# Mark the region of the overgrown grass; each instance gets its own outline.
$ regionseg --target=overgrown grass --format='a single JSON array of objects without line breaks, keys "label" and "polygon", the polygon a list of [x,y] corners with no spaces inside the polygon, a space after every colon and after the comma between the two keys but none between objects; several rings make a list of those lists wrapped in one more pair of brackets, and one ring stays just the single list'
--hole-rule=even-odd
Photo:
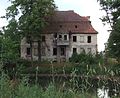
[{"label": "overgrown grass", "polygon": [[[36,72],[36,67],[37,69],[38,74],[49,74],[53,73],[54,71],[54,73],[59,74],[72,74],[70,73],[74,70],[76,70],[76,74],[81,75],[100,75],[115,76],[119,76],[120,74],[120,64],[115,63],[117,64],[110,63],[109,65],[105,65],[104,63],[104,59],[102,54],[97,54],[99,55],[93,56],[92,54],[88,54],[83,53],[79,54],[73,54],[71,58],[70,57],[70,62],[66,62],[58,63],[46,61],[40,62],[34,61],[33,64],[35,66],[31,66],[30,63],[30,61],[21,61],[23,62],[19,64],[20,66],[16,69],[19,69],[21,65],[23,65],[22,69],[19,70],[20,73],[27,74],[35,74]],[[53,70],[53,72],[51,71]]]},{"label": "overgrown grass", "polygon": [[6,76],[8,75],[2,74],[0,78],[0,98],[97,98],[96,96],[86,93],[81,93],[77,92],[72,89],[68,88],[70,89],[65,89],[64,87],[62,88],[57,88],[53,83],[49,84],[49,86],[43,89],[43,88],[36,84],[32,85],[28,85],[30,84],[28,83],[27,78],[25,78],[21,80],[8,80],[10,79]]},{"label": "overgrown grass", "polygon": [[[98,56],[97,58],[91,55],[87,55],[83,54],[71,58],[71,62],[59,63],[45,62],[47,63],[41,62],[43,63],[37,62],[33,62],[34,66],[31,66],[31,62],[29,61],[22,61],[18,62],[16,68],[11,68],[5,71],[9,75],[7,76],[6,74],[1,74],[0,81],[0,94],[1,98],[98,98],[95,96],[96,94],[97,93],[93,91],[94,95],[89,94],[88,93],[93,87],[95,91],[98,87],[105,86],[112,90],[116,89],[118,92],[119,95],[120,88],[120,84],[115,79],[111,80],[113,78],[102,80],[104,79],[97,78],[97,76],[107,76],[111,77],[118,76],[120,75],[120,65],[118,64],[112,65],[104,65],[102,60],[104,59]],[[57,81],[52,81],[52,84],[48,84],[48,86],[42,87],[37,83],[39,78],[37,75],[40,74],[65,74],[63,75],[69,74],[70,76],[68,80],[68,77],[66,82],[69,84],[67,88],[64,86],[56,86],[54,82],[56,82]],[[13,76],[16,77],[22,74],[23,74],[25,75],[28,74],[33,74],[35,75],[34,78],[35,81],[32,85],[28,83],[28,82],[27,78],[21,79],[19,79],[11,81],[8,76]],[[44,83],[48,80],[43,80],[43,84]],[[79,76],[81,77],[76,77]],[[22,78],[24,77],[19,77]]]}]

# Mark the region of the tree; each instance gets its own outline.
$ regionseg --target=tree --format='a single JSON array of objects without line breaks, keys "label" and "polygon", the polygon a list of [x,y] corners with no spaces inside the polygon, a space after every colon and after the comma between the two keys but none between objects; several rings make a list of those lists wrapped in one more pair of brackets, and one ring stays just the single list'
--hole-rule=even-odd
[{"label": "tree", "polygon": [[120,10],[119,12],[120,8],[120,1],[118,0],[98,0],[102,8],[102,11],[103,9],[106,13],[106,16],[102,18],[102,21],[105,22],[109,23],[111,27],[112,30],[111,31],[109,39],[108,38],[107,53],[110,54],[108,55],[113,57],[116,58],[119,62],[120,58],[120,48],[119,50],[120,44],[120,28],[119,30],[120,26]]},{"label": "tree", "polygon": [[9,74],[9,76],[12,77],[10,74],[11,73],[15,72],[15,69],[20,56],[18,55],[20,54],[19,51],[20,53],[19,48],[19,43],[15,40],[11,39],[11,37],[10,36],[6,36],[6,34],[2,33],[1,34],[3,35],[0,35],[0,72],[2,70],[3,72],[3,69],[5,73]]},{"label": "tree", "polygon": [[[19,35],[20,33],[20,36],[26,37],[30,44],[31,54],[31,60],[33,59],[32,56],[32,44],[34,40],[34,38],[36,38],[38,43],[38,57],[40,61],[41,59],[41,33],[43,29],[46,25],[47,23],[46,18],[50,16],[54,11],[55,9],[56,8],[53,0],[10,0],[11,2],[11,7],[10,5],[7,9],[6,16],[6,18],[10,21],[14,20],[15,23],[16,21],[16,29],[12,29],[16,31],[14,33]],[[11,26],[10,22],[9,22],[9,26]]]}]

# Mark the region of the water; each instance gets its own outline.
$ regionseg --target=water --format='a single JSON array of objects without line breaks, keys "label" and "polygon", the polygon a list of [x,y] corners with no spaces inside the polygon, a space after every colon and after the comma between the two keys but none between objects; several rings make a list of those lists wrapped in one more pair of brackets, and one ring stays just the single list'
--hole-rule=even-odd
[{"label": "water", "polygon": [[[97,90],[97,94],[99,98],[111,98],[109,95],[110,90],[108,89],[107,89],[103,86],[102,88],[98,88]],[[113,89],[113,92],[115,92],[111,94],[114,94],[111,96],[117,96],[117,92],[116,94],[117,90]]]},{"label": "water", "polygon": [[98,88],[97,90],[98,94],[97,94],[99,98],[111,98],[108,96],[108,92],[109,90],[108,89],[104,89],[104,87],[101,88],[103,89]]}]

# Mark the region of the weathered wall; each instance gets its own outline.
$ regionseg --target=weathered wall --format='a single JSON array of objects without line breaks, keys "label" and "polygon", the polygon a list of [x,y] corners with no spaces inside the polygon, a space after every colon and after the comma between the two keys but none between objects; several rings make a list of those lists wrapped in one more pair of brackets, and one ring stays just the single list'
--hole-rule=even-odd
[{"label": "weathered wall", "polygon": [[[85,50],[86,53],[88,53],[88,49],[91,49],[91,53],[94,54],[96,54],[97,50],[97,34],[72,34],[71,37],[69,46],[66,46],[66,58],[68,61],[69,57],[71,57],[73,53],[73,48],[77,48],[77,52],[78,54],[81,53],[81,48]],[[42,59],[47,60],[55,60],[53,59],[57,60],[57,58],[58,54],[57,56],[53,56],[53,48],[56,47],[57,47],[55,43],[54,44],[54,39],[55,39],[53,35],[54,34],[46,34],[45,37],[45,42],[42,42],[42,48],[45,53],[46,54],[42,55]],[[28,59],[30,59],[30,56],[27,56],[26,52],[26,48],[31,46],[27,43],[26,44],[26,40],[24,37],[23,40],[21,42],[21,58]],[[37,49],[37,43],[35,43],[37,42],[33,43],[33,52],[32,51],[33,55],[33,59],[36,60],[39,58],[37,57],[39,56],[35,55],[37,53],[33,53],[35,52],[35,49]],[[87,41],[87,37],[90,36],[91,36],[91,43],[88,43]],[[77,42],[73,42],[73,36],[77,36]],[[80,37],[82,36],[84,37],[84,41],[82,43]],[[59,54],[59,51],[58,52]]]}]

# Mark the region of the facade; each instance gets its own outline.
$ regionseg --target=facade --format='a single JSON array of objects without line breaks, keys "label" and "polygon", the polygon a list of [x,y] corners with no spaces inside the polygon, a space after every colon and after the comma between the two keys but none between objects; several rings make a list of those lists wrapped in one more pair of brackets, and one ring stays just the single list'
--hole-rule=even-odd
[{"label": "facade", "polygon": [[[41,35],[41,55],[42,60],[49,60],[62,62],[60,61],[66,61],[71,57],[74,52],[78,53],[78,54],[84,51],[87,53],[89,53],[96,54],[97,50],[97,31],[93,28],[91,24],[90,18],[89,16],[85,17],[83,17],[79,15],[73,11],[56,11],[53,16],[49,19],[47,20],[49,23],[43,31]],[[30,46],[27,42],[26,38],[23,38],[21,42],[21,57],[25,59],[30,59]],[[37,42],[34,41],[33,43],[33,47],[32,51],[33,59],[36,60],[38,59],[38,53]]]}]

